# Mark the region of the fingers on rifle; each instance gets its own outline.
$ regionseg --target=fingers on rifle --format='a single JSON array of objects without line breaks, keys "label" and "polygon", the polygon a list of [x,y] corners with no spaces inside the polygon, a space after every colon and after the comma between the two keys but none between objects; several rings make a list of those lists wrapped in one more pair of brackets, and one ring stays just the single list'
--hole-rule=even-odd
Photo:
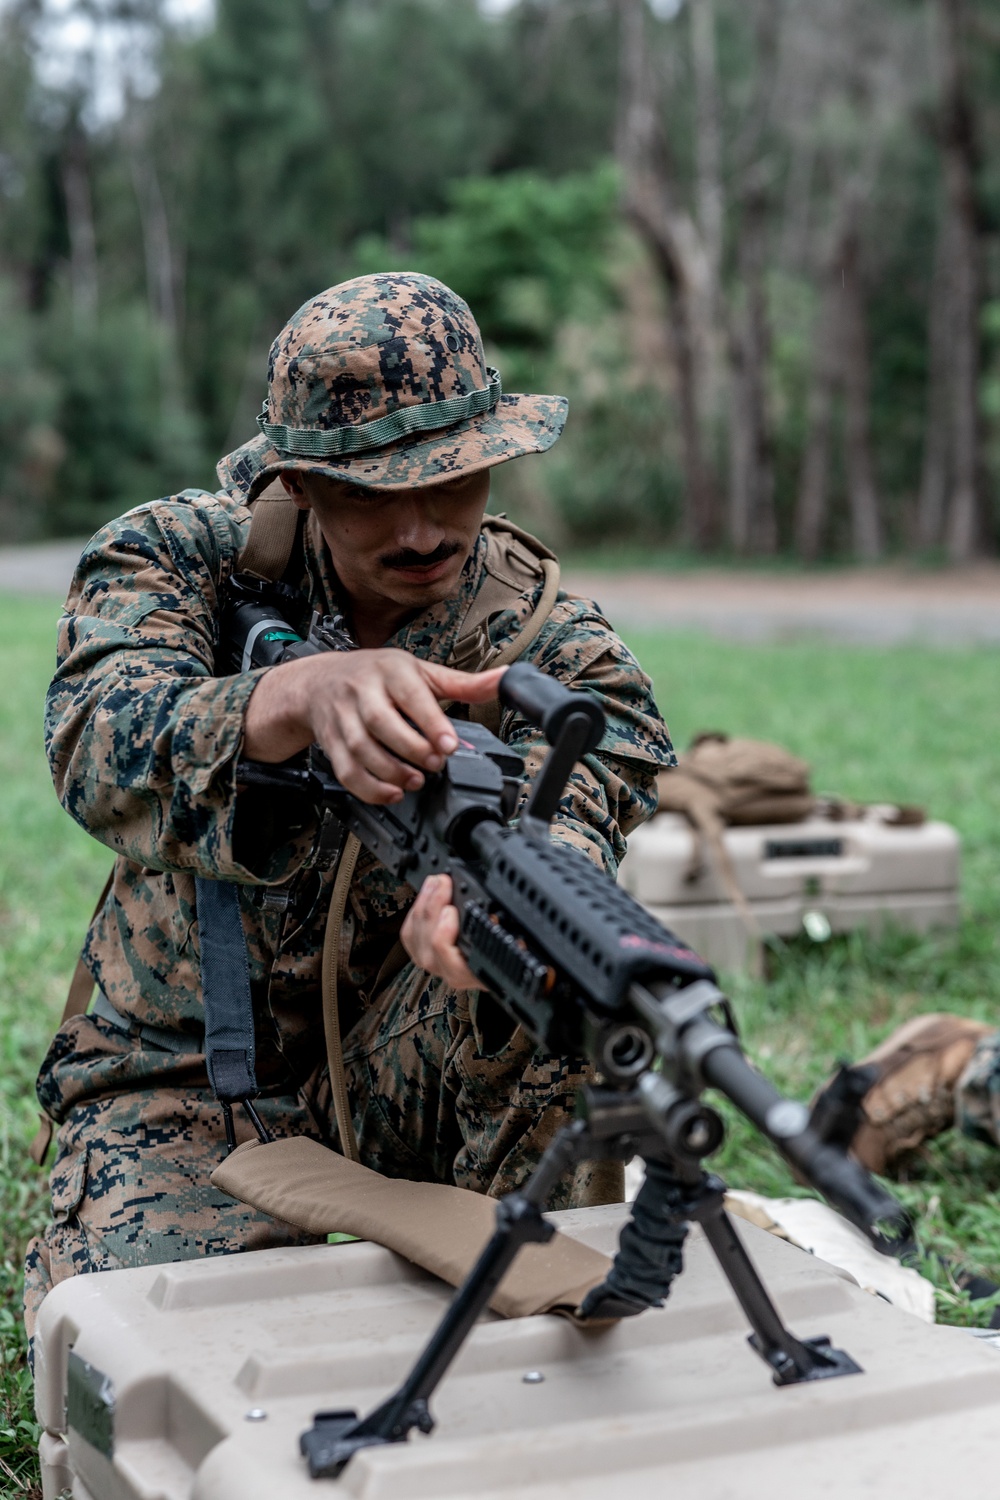
[{"label": "fingers on rifle", "polygon": [[429,877],[422,885],[404,920],[400,935],[403,943],[414,962],[420,967],[431,970],[431,949],[430,932],[436,924],[441,905],[439,890],[439,877]]},{"label": "fingers on rifle", "polygon": [[[357,712],[344,715],[339,726],[341,735],[350,754],[373,775],[405,790],[415,790],[423,785],[423,775],[416,767],[406,764],[381,742],[381,737],[376,734],[366,712],[362,709]],[[386,704],[388,717],[395,712]]]},{"label": "fingers on rifle", "polygon": [[344,737],[325,747],[336,777],[349,792],[370,804],[387,804],[400,801],[408,784],[402,777],[413,774],[412,768],[404,767],[367,736],[364,742],[358,741],[354,750]]},{"label": "fingers on rifle", "polygon": [[462,990],[476,987],[477,983],[456,945],[459,931],[459,915],[452,901],[452,883],[449,876],[432,876],[425,882],[404,924],[402,936],[415,962],[453,987]]},{"label": "fingers on rifle", "polygon": [[[439,769],[441,755],[449,755],[457,746],[457,737],[453,728],[437,701],[436,672],[440,670],[410,657],[394,664],[394,670],[387,679],[387,686],[393,700],[417,726],[424,738],[423,750],[413,758],[429,769]],[[439,696],[448,696],[447,691]]]},{"label": "fingers on rifle", "polygon": [[428,664],[427,675],[439,697],[469,703],[486,702],[497,696],[500,681],[507,668],[502,666],[485,671],[474,673]]},{"label": "fingers on rifle", "polygon": [[[403,761],[414,762],[431,771],[440,769],[443,759],[421,732],[407,721],[390,698],[381,683],[377,681],[361,696],[360,707],[361,716],[371,735],[392,753]],[[417,781],[409,783],[413,789],[422,784],[424,778],[418,775]]]}]

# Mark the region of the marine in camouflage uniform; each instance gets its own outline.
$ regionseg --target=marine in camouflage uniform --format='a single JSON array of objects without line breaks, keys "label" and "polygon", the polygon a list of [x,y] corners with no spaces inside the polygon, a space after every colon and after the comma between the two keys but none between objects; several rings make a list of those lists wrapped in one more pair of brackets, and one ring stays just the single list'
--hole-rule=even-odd
[{"label": "marine in camouflage uniform", "polygon": [[[222,595],[248,537],[251,501],[281,472],[315,473],[377,490],[425,486],[551,446],[566,419],[562,398],[502,395],[465,302],[429,277],[362,277],[313,299],[295,315],[272,348],[262,435],[219,464],[220,492],[189,491],[139,507],[100,531],[83,553],[59,628],[58,667],[47,704],[47,744],[56,788],[68,812],[117,855],[111,889],[87,936],[83,957],[97,988],[95,1007],[61,1026],[39,1072],[38,1098],[59,1129],[51,1184],[53,1223],[28,1251],[25,1307],[29,1329],[47,1287],[71,1274],[305,1241],[308,1237],[220,1194],[208,1180],[223,1151],[223,1124],[205,1070],[195,876],[236,880],[249,958],[261,1116],[274,1135],[302,1133],[336,1146],[321,1010],[321,949],[335,870],[323,867],[311,816],[287,822],[278,802],[236,786],[248,702],[262,673],[219,676],[216,656]],[[339,947],[341,1027],[351,1106],[362,1162],[391,1176],[451,1183],[499,1196],[523,1181],[569,1110],[588,1071],[582,1058],[546,1056],[520,1030],[499,1038],[485,1033],[476,992],[457,991],[407,961],[396,940],[414,894],[363,851],[354,875]],[[655,774],[674,757],[647,679],[594,604],[562,594],[523,659],[599,697],[609,722],[603,743],[575,770],[552,830],[614,875],[630,831],[655,809]],[[432,662],[449,663],[467,610],[483,582],[487,542],[482,533],[466,559],[456,595],[415,615],[386,643]],[[315,514],[304,528],[299,587],[313,607],[327,614],[345,603]],[[488,626],[487,652],[512,639],[532,614],[543,580],[526,575],[524,592]],[[540,731],[508,710],[499,733],[526,756],[526,783],[545,750]],[[585,1166],[563,1184],[556,1207],[608,1199],[609,1180]]]}]

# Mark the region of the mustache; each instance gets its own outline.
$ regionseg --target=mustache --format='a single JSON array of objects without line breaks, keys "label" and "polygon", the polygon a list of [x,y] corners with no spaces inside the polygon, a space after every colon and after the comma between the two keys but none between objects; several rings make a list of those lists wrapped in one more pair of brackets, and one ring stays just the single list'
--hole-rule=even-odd
[{"label": "mustache", "polygon": [[432,567],[454,556],[463,549],[460,541],[442,542],[430,553],[423,554],[411,549],[404,549],[383,555],[380,559],[382,567],[399,570]]}]

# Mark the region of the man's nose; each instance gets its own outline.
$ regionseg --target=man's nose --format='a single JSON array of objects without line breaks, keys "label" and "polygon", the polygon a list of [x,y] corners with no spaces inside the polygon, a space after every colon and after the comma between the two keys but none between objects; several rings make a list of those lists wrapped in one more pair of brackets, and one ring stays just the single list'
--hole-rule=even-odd
[{"label": "man's nose", "polygon": [[407,502],[395,518],[395,541],[400,550],[406,549],[421,553],[431,553],[446,537],[446,529],[434,515],[435,508],[425,503],[422,497],[408,497]]}]

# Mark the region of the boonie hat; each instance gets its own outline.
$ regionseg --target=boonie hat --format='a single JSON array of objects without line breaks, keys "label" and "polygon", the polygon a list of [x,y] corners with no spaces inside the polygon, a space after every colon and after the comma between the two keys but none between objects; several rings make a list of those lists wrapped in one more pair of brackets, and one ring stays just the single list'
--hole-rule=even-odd
[{"label": "boonie hat", "polygon": [[251,501],[283,470],[316,473],[374,490],[427,485],[480,471],[525,454],[544,451],[557,440],[566,421],[567,401],[559,396],[504,394],[498,372],[486,365],[480,332],[466,302],[435,278],[415,273],[382,273],[357,277],[306,301],[273,342],[269,358],[268,397],[258,421],[261,433],[219,463],[219,480]]}]

